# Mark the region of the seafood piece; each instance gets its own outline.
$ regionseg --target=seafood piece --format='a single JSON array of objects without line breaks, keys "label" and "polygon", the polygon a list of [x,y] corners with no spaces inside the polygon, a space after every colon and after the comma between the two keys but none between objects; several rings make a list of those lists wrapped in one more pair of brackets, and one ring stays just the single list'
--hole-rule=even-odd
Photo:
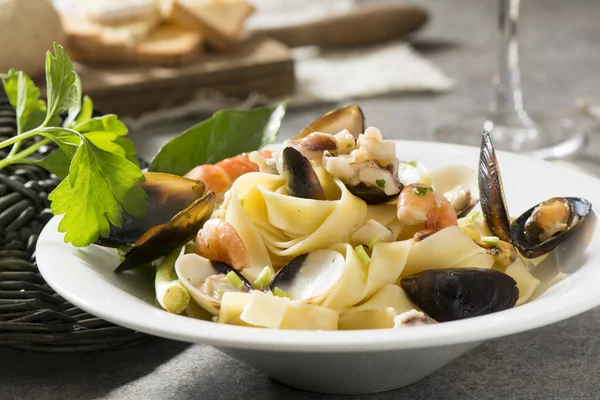
[{"label": "seafood piece", "polygon": [[506,267],[513,263],[517,258],[518,254],[514,246],[510,243],[500,240],[495,237],[485,237],[481,240],[476,242],[480,247],[485,248],[488,252],[493,258],[494,262],[504,267]]},{"label": "seafood piece", "polygon": [[319,132],[312,133],[301,139],[294,139],[286,140],[283,145],[285,147],[292,147],[302,153],[306,158],[320,163],[322,157],[325,151],[335,155],[344,154],[348,154],[356,148],[356,142],[353,136],[345,129],[335,134],[331,134]]},{"label": "seafood piece", "polygon": [[225,262],[237,271],[241,271],[250,265],[250,257],[246,247],[238,234],[232,226],[226,221],[222,219],[214,218],[207,221],[202,228],[197,233],[194,246],[194,252],[198,255],[214,261]]},{"label": "seafood piece", "polygon": [[434,324],[438,322],[423,313],[414,309],[408,311],[398,315],[394,319],[394,328],[398,328],[414,326],[423,325]]},{"label": "seafood piece", "polygon": [[401,285],[412,302],[437,322],[444,322],[480,316],[512,308],[516,304],[519,294],[516,281],[511,277],[494,269],[468,268],[427,270],[401,279]]},{"label": "seafood piece", "polygon": [[141,219],[124,212],[121,227],[111,226],[109,237],[100,237],[96,242],[97,246],[116,247],[134,243],[141,238],[144,233],[155,226],[168,223],[177,213],[189,206],[204,194],[206,189],[203,182],[165,173],[145,172],[145,182],[140,184],[146,193],[148,206],[145,214]]},{"label": "seafood piece", "polygon": [[381,133],[377,128],[370,127],[357,138],[357,147],[348,154],[335,155],[325,150],[322,160],[322,165],[333,177],[341,180],[354,195],[364,200],[369,204],[380,204],[391,200],[403,189],[397,177],[399,161],[395,154],[395,143],[384,141]]},{"label": "seafood piece", "polygon": [[455,209],[458,219],[467,215],[479,201],[476,195],[478,188],[478,182],[477,173],[472,169],[465,166],[451,164],[453,165],[442,165],[434,168],[429,171],[429,177],[431,182],[431,186],[436,192],[440,192],[448,199]]},{"label": "seafood piece", "polygon": [[357,136],[365,130],[364,122],[365,120],[364,115],[361,109],[358,105],[355,104],[328,112],[314,121],[302,130],[294,139],[296,140],[301,139],[314,132],[319,132],[333,134],[337,133],[345,129],[349,131],[353,136]]},{"label": "seafood piece", "polygon": [[289,195],[295,197],[319,200],[327,200],[323,188],[320,183],[318,177],[308,159],[302,155],[299,151],[291,147],[287,147],[282,150],[283,168],[283,175],[286,179],[286,188]]},{"label": "seafood piece", "polygon": [[166,224],[156,226],[148,230],[139,240],[134,243],[124,256],[124,260],[119,265],[114,272],[119,273],[129,270],[154,261],[170,253],[175,249],[183,246],[192,239],[203,225],[209,218],[213,210],[215,203],[215,193],[209,192],[178,213]]},{"label": "seafood piece", "polygon": [[584,222],[592,207],[590,201],[580,198],[567,197],[563,198],[552,198],[533,207],[516,219],[511,226],[511,238],[514,245],[525,258],[536,258],[549,252],[570,237]]},{"label": "seafood piece", "polygon": [[431,187],[420,184],[413,184],[403,188],[398,198],[397,209],[397,217],[399,221],[406,225],[415,225],[424,224],[426,230],[434,232],[450,226],[457,225],[457,217],[453,207],[445,197],[434,191]]},{"label": "seafood piece", "polygon": [[279,270],[268,287],[276,294],[276,290],[278,289],[286,293],[288,298],[308,303],[318,304],[323,301],[342,276],[345,265],[345,260],[341,253],[330,250],[316,250],[309,253],[303,254],[295,258]]},{"label": "seafood piece", "polygon": [[221,307],[221,300],[224,293],[231,292],[249,292],[252,288],[251,284],[240,274],[235,271],[232,267],[225,263],[216,261],[212,261],[203,257],[190,253],[179,257],[175,263],[175,271],[180,281],[188,291],[193,299],[202,307],[213,315],[218,315]]},{"label": "seafood piece", "polygon": [[494,148],[489,131],[483,131],[482,138],[479,166],[479,184],[480,200],[485,222],[491,233],[504,241],[511,242],[509,213],[506,204],[501,176]]},{"label": "seafood piece", "polygon": [[388,228],[375,220],[370,219],[360,228],[352,234],[351,241],[354,245],[366,245],[372,248],[379,242],[390,242],[394,241],[394,236],[392,231]]},{"label": "seafood piece", "polygon": [[[222,194],[230,188],[235,180],[242,175],[251,172],[259,172],[259,166],[250,160],[248,154],[244,153],[233,157],[222,160],[215,164],[205,164],[194,168],[188,172],[185,176],[187,178],[199,180],[205,183],[208,190],[212,191],[218,195]],[[271,158],[272,154],[270,150],[263,150],[258,153],[265,158]]]}]

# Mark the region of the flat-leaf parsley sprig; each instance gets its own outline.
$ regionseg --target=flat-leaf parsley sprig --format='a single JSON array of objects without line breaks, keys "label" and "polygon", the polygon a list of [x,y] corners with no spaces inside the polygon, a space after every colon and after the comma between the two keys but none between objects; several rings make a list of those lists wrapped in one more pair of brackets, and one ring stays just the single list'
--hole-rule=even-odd
[{"label": "flat-leaf parsley sprig", "polygon": [[[136,147],[126,138],[127,128],[114,114],[92,119],[93,104],[90,98],[81,98],[81,83],[65,50],[59,44],[54,44],[54,56],[49,50],[46,57],[46,85],[47,103],[40,99],[40,92],[32,80],[22,71],[11,70],[6,74],[0,74],[7,95],[16,112],[17,120],[17,135],[0,143],[0,149],[12,146],[8,155],[0,161],[0,169],[12,164],[37,164],[64,179],[48,197],[51,202],[51,211],[56,215],[64,215],[57,230],[65,233],[65,241],[79,247],[84,247],[96,241],[100,236],[107,237],[110,231],[110,224],[121,227],[123,211],[141,218],[147,209],[146,193],[139,185],[145,178],[134,156]],[[42,160],[32,156],[39,148],[52,142],[57,143],[57,148]],[[63,124],[60,114],[67,112],[67,116]],[[30,141],[39,136],[39,141]]]}]

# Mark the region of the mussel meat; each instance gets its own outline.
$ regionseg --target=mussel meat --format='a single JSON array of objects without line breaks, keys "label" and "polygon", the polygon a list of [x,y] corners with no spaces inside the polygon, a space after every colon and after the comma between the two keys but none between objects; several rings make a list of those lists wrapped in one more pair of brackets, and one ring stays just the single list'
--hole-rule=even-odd
[{"label": "mussel meat", "polygon": [[279,270],[269,285],[269,290],[274,290],[278,288],[286,293],[293,300],[297,300],[309,303],[318,304],[322,302],[341,277],[345,266],[345,260],[341,253],[330,250],[316,250],[309,253],[303,254],[296,257]]},{"label": "mussel meat", "polygon": [[364,115],[361,109],[358,105],[354,104],[342,108],[330,111],[317,119],[304,128],[294,139],[301,139],[310,134],[316,132],[335,134],[345,129],[349,131],[352,135],[356,137],[365,130],[365,120]]},{"label": "mussel meat", "polygon": [[145,172],[145,182],[140,184],[147,194],[148,207],[144,217],[140,218],[124,213],[121,227],[111,226],[109,237],[101,237],[95,242],[99,245],[109,247],[116,247],[134,243],[141,238],[143,234],[153,227],[168,223],[176,214],[190,205],[205,194],[205,186],[203,182],[165,173]]},{"label": "mussel meat", "polygon": [[495,263],[504,267],[507,267],[513,263],[517,258],[518,256],[516,248],[510,243],[497,239],[494,241],[475,241],[480,247],[485,248],[492,257]]},{"label": "mussel meat", "polygon": [[472,268],[451,268],[448,269],[427,270],[402,278],[400,283],[410,300],[424,312],[432,318],[439,322],[444,322],[480,316],[512,308],[516,304],[519,294],[516,281],[511,277],[494,269]]},{"label": "mussel meat", "polygon": [[506,204],[499,166],[489,131],[483,130],[479,166],[479,184],[480,200],[485,222],[488,228],[495,236],[504,241],[511,242],[509,213]]},{"label": "mussel meat", "polygon": [[176,248],[184,245],[194,238],[194,237],[203,225],[209,218],[215,205],[215,193],[209,192],[202,197],[198,199],[186,208],[176,214],[168,223],[155,226],[146,231],[139,240],[134,243],[124,257],[124,259],[114,272],[119,273],[144,265],[168,254]]},{"label": "mussel meat", "polygon": [[252,285],[248,282],[244,276],[240,274],[227,264],[222,262],[212,261],[192,253],[179,257],[175,263],[175,271],[179,280],[188,291],[194,300],[198,304],[213,315],[218,315],[221,307],[221,299],[224,293],[229,292],[248,292],[252,290]]},{"label": "mussel meat", "polygon": [[309,160],[305,157],[297,150],[292,147],[285,147],[282,151],[282,163],[283,175],[286,180],[286,188],[289,195],[295,197],[319,200],[327,200],[325,193],[316,173],[311,165]]},{"label": "mussel meat", "polygon": [[397,315],[394,319],[394,328],[398,328],[415,326],[433,324],[438,322],[426,315],[422,312],[413,309]]},{"label": "mussel meat", "polygon": [[566,240],[576,229],[580,227],[591,210],[591,203],[586,199],[570,197],[553,198],[543,202],[531,208],[514,221],[511,226],[511,238],[513,243],[525,258],[535,258],[547,253]]}]

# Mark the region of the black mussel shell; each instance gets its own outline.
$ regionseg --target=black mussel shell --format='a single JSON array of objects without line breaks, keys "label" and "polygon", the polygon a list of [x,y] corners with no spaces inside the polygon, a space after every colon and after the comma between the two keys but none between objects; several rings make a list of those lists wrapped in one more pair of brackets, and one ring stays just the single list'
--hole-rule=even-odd
[{"label": "black mussel shell", "polygon": [[326,196],[315,171],[307,158],[303,156],[300,152],[292,147],[285,147],[282,152],[282,163],[283,175],[286,180],[286,188],[290,196],[309,199],[322,200],[326,200]]},{"label": "black mussel shell", "polygon": [[480,316],[512,308],[516,304],[519,294],[516,282],[512,277],[496,270],[479,268],[457,268],[449,269],[428,270],[403,278],[400,283],[410,300],[429,316],[439,322],[444,322]]},{"label": "black mussel shell", "polygon": [[314,132],[318,132],[334,134],[346,129],[355,137],[364,132],[365,128],[365,120],[364,115],[361,109],[358,105],[354,104],[328,112],[314,121],[302,130],[294,139],[295,140],[300,139]]},{"label": "black mussel shell", "polygon": [[539,204],[526,211],[511,224],[511,237],[513,245],[517,248],[522,255],[527,258],[535,258],[543,255],[551,251],[570,237],[584,222],[587,216],[591,212],[592,206],[588,200],[582,198],[568,197],[564,197],[571,205],[571,210],[579,217],[578,222],[573,225],[566,231],[560,233],[541,243],[534,243],[527,235],[525,229],[525,223]]},{"label": "black mussel shell", "polygon": [[480,154],[479,169],[478,173],[480,198],[481,207],[486,225],[492,234],[504,241],[510,242],[510,222],[508,210],[506,203],[500,171],[492,141],[488,131],[483,131]]},{"label": "black mussel shell", "polygon": [[145,172],[146,181],[140,184],[147,194],[148,207],[144,217],[138,218],[126,213],[123,216],[121,227],[112,226],[108,238],[100,237],[95,244],[108,247],[117,247],[128,244],[133,244],[138,240],[150,229],[155,226],[168,223],[177,213],[186,208],[199,198],[203,196],[206,188],[203,182],[165,173]]},{"label": "black mussel shell", "polygon": [[351,193],[365,201],[368,204],[373,205],[385,203],[393,200],[397,198],[400,192],[399,190],[397,193],[391,195],[387,195],[381,188],[373,186],[369,186],[361,182],[357,185],[353,186],[347,185],[346,186]]},{"label": "black mussel shell", "polygon": [[156,260],[168,254],[175,249],[184,245],[195,237],[197,233],[208,219],[209,219],[215,205],[215,194],[212,192],[208,192],[204,196],[198,199],[189,206],[175,215],[167,224],[155,226],[146,232],[131,248],[125,255],[124,261],[113,272],[120,273],[138,267]]}]

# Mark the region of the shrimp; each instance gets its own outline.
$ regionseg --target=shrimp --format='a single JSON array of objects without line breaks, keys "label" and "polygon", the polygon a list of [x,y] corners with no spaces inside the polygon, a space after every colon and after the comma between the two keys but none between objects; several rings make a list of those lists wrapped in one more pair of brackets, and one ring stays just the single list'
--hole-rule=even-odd
[{"label": "shrimp", "polygon": [[196,236],[194,249],[195,253],[212,261],[218,261],[225,262],[238,271],[242,270],[250,265],[250,257],[245,245],[233,226],[224,220],[216,218],[214,218],[207,221]]},{"label": "shrimp", "polygon": [[[397,216],[398,220],[406,225],[416,225],[424,223],[426,234],[430,234],[450,226],[457,225],[457,216],[453,206],[443,195],[434,191],[428,186],[421,184],[412,184],[403,188],[398,198],[397,209]],[[415,236],[418,238],[423,236],[419,231]]]},{"label": "shrimp", "polygon": [[[248,154],[244,153],[233,157],[225,159],[215,164],[206,164],[198,166],[189,171],[184,177],[204,182],[208,190],[212,191],[218,194],[222,194],[230,188],[235,180],[246,173],[259,171],[259,165],[249,160]],[[271,150],[264,150],[259,153],[265,158],[272,158]]]}]

